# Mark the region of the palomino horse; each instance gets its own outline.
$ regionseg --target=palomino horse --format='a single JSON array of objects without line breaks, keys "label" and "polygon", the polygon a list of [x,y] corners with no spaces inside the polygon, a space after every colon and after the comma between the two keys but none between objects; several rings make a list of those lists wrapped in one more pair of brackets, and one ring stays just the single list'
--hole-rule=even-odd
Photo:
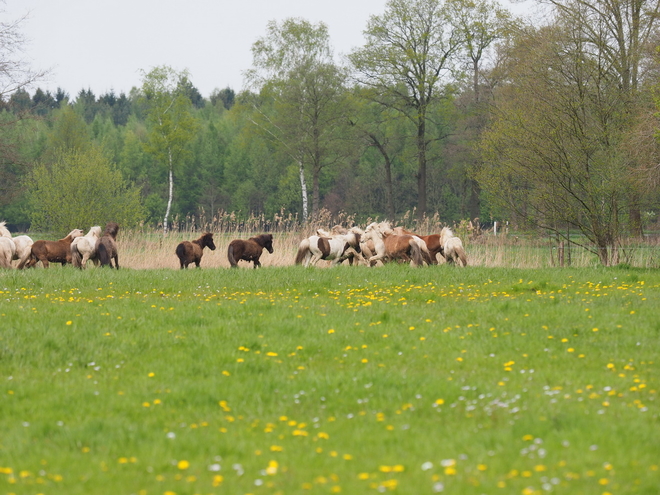
[{"label": "palomino horse", "polygon": [[97,257],[97,250],[98,242],[101,236],[101,226],[93,226],[85,236],[79,237],[73,240],[71,244],[71,254],[73,267],[74,266],[81,269],[85,269],[88,260],[92,260],[97,267],[99,263]]},{"label": "palomino horse", "polygon": [[[23,266],[31,252],[31,247],[34,242],[28,235],[22,235],[13,237],[6,227],[6,222],[0,222],[0,237],[8,238],[12,240],[15,246],[15,252],[13,256],[13,260],[19,260],[19,267],[22,262]],[[4,241],[0,241],[1,245]]]},{"label": "palomino horse", "polygon": [[440,234],[440,242],[443,248],[443,254],[448,264],[458,264],[459,259],[463,267],[467,266],[467,257],[460,238],[456,237],[449,227],[443,227]]},{"label": "palomino horse", "polygon": [[[40,260],[44,268],[48,268],[50,262],[61,263],[63,266],[71,262],[71,253],[70,246],[74,238],[83,236],[83,231],[79,229],[74,229],[64,238],[57,241],[38,240],[32,245],[30,254],[27,258],[24,266],[28,268],[34,267]],[[19,264],[19,268],[22,268],[23,266]]]},{"label": "palomino horse", "polygon": [[198,239],[191,241],[184,241],[179,244],[176,249],[176,254],[180,262],[180,268],[183,269],[187,268],[193,262],[197,268],[200,268],[200,263],[203,253],[203,248],[208,247],[211,251],[216,249],[213,239],[213,233],[206,232]]},{"label": "palomino horse", "polygon": [[7,222],[0,222],[0,268],[11,268],[11,262],[16,254],[16,247],[15,243],[12,239],[11,234],[5,226]]},{"label": "palomino horse", "polygon": [[301,241],[295,260],[295,264],[302,264],[306,267],[315,265],[320,260],[327,260],[332,261],[332,266],[336,266],[346,259],[350,259],[352,265],[353,258],[358,257],[361,251],[360,246],[360,242],[361,234],[349,231],[345,234],[339,234],[330,236],[320,235],[313,235]]},{"label": "palomino horse", "polygon": [[422,266],[424,262],[420,241],[411,235],[399,235],[395,234],[387,222],[377,223],[373,221],[365,230],[365,240],[371,239],[374,243],[376,255],[372,256],[368,259],[369,265],[372,266],[379,260],[383,262],[387,260],[400,259],[406,261],[410,260],[412,266]]},{"label": "palomino horse", "polygon": [[265,248],[271,255],[273,252],[273,236],[270,234],[262,234],[245,240],[236,239],[230,242],[227,253],[229,262],[232,268],[238,268],[238,261],[243,260],[248,262],[252,261],[255,269],[261,266],[259,259]]},{"label": "palomino horse", "polygon": [[118,255],[116,239],[119,229],[119,225],[113,221],[106,224],[106,226],[103,235],[98,242],[97,254],[101,267],[108,266],[112,268],[112,261],[114,258],[114,268],[119,269],[118,259]]}]

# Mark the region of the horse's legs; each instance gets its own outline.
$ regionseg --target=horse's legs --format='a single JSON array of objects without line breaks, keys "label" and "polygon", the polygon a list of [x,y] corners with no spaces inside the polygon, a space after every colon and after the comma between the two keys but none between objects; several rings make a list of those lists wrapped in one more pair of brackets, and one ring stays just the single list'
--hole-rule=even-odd
[{"label": "horse's legs", "polygon": [[261,267],[261,264],[259,260],[257,259],[255,259],[254,262],[254,266],[253,268],[255,269]]},{"label": "horse's legs", "polygon": [[118,270],[119,269],[118,256],[116,253],[114,256],[115,266],[115,268]]}]

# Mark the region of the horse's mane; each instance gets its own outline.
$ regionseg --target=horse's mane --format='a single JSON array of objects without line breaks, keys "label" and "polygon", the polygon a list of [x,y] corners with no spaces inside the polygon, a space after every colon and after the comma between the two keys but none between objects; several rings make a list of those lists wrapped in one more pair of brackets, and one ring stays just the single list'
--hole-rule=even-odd
[{"label": "horse's mane", "polygon": [[443,227],[441,231],[440,236],[445,238],[454,237],[453,231],[448,227]]},{"label": "horse's mane", "polygon": [[10,238],[12,237],[10,232],[6,227],[6,221],[2,221],[1,223],[0,221],[0,237],[6,237]]},{"label": "horse's mane", "polygon": [[119,225],[114,222],[110,222],[106,225],[105,230],[103,235],[106,236],[106,235],[112,237],[113,239],[116,238],[119,229]]},{"label": "horse's mane", "polygon": [[90,230],[87,235],[89,236],[92,235],[98,237],[100,237],[102,231],[100,226],[94,226],[90,228]]}]

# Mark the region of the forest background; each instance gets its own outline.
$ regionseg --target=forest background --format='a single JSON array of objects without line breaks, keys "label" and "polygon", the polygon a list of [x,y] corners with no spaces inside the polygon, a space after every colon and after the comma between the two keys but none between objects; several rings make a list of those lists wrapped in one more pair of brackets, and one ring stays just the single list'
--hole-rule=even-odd
[{"label": "forest background", "polygon": [[342,61],[335,58],[326,25],[295,18],[269,24],[265,35],[253,43],[253,67],[245,74],[246,90],[216,89],[209,95],[200,95],[189,72],[164,66],[149,69],[129,92],[97,94],[83,88],[73,97],[63,88],[53,94],[38,87],[43,74],[14,61],[21,45],[20,21],[3,20],[0,119],[0,215],[14,231],[56,232],[117,219],[125,225],[147,224],[165,230],[186,218],[207,219],[230,212],[238,221],[256,215],[269,219],[286,217],[302,223],[320,215],[349,215],[357,222],[374,219],[415,222],[433,216],[446,225],[469,219],[486,226],[499,219],[519,229],[543,230],[568,239],[577,232],[597,251],[604,265],[615,260],[617,243],[657,228],[660,170],[658,103],[658,0],[546,1],[544,19],[531,25],[497,3],[484,0],[391,0],[382,14],[373,15],[364,30],[365,42]]}]

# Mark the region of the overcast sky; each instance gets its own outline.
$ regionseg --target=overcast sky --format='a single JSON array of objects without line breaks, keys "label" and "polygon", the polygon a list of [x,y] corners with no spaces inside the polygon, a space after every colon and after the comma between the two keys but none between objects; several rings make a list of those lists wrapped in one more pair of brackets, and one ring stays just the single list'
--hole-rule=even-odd
[{"label": "overcast sky", "polygon": [[179,71],[187,69],[194,84],[206,98],[215,89],[231,88],[238,92],[243,88],[243,74],[252,64],[251,45],[265,34],[267,22],[298,16],[313,23],[324,22],[328,27],[332,45],[336,55],[345,54],[364,43],[363,32],[370,16],[384,13],[386,0],[115,0],[4,0],[4,7],[0,1],[4,23],[29,14],[20,27],[28,42],[25,48],[25,57],[34,69],[52,69],[49,78],[38,86],[54,92],[59,86],[74,98],[81,89],[90,89],[98,96],[111,90],[128,93],[132,87],[141,85],[141,70],[147,71],[156,66],[167,65]]}]

